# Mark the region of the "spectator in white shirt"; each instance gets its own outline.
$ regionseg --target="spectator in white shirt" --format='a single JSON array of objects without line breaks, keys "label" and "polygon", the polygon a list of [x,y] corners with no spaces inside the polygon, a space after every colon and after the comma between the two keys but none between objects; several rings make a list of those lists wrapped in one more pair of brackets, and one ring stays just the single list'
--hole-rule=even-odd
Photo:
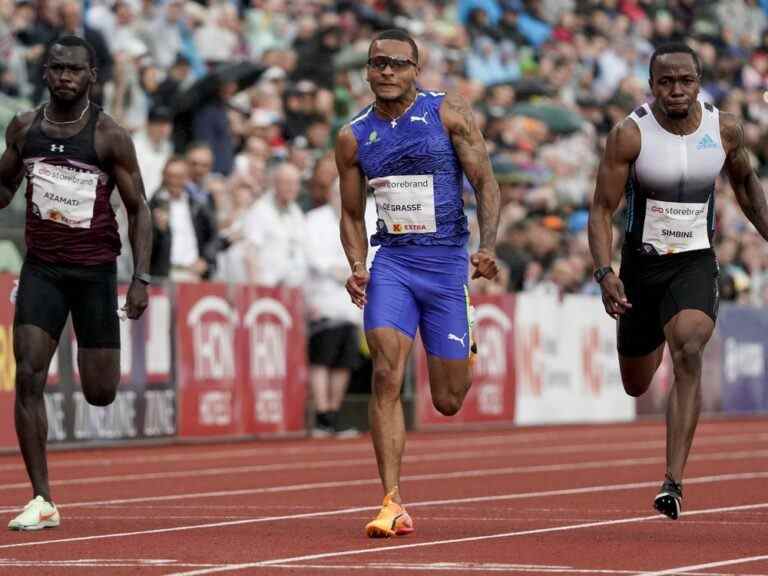
[{"label": "spectator in white shirt", "polygon": [[290,163],[284,162],[275,167],[272,173],[273,188],[256,202],[245,217],[244,235],[251,248],[247,252],[247,266],[249,279],[251,283],[267,286],[300,286],[306,275],[306,263],[304,233],[304,216],[296,201],[301,188],[301,177],[298,169]]},{"label": "spectator in white shirt", "polygon": [[164,107],[151,108],[148,116],[146,128],[136,134],[133,138],[139,165],[144,182],[146,194],[148,201],[160,187],[162,183],[163,168],[173,152],[170,138],[172,130],[172,115],[170,110]]},{"label": "spectator in white shirt", "polygon": [[355,435],[355,430],[341,430],[338,421],[338,414],[348,386],[352,370],[356,368],[360,360],[360,326],[362,319],[360,312],[352,303],[344,285],[349,273],[349,265],[338,237],[331,232],[338,227],[340,218],[340,197],[337,179],[334,184],[326,188],[326,197],[316,199],[326,203],[306,213],[306,248],[308,267],[308,275],[304,293],[308,322],[308,335],[309,377],[315,409],[315,419],[312,435],[318,437]]},{"label": "spectator in white shirt", "polygon": [[162,278],[169,278],[174,281],[197,281],[208,278],[214,272],[219,241],[214,214],[207,204],[198,202],[190,196],[186,189],[189,177],[189,168],[183,157],[173,156],[168,160],[163,175],[163,185],[149,202],[153,218],[153,247],[149,272],[154,276]]}]

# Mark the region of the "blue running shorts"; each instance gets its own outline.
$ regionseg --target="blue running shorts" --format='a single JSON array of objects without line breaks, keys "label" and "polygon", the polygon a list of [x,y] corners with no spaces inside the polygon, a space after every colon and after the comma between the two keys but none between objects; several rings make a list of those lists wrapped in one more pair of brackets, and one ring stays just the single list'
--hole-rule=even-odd
[{"label": "blue running shorts", "polygon": [[465,359],[469,357],[470,347],[468,276],[468,253],[464,247],[450,246],[411,246],[384,247],[379,248],[372,264],[367,292],[367,303],[364,310],[364,326],[366,331],[384,327],[394,328],[413,339],[418,327],[428,355],[447,359]]}]

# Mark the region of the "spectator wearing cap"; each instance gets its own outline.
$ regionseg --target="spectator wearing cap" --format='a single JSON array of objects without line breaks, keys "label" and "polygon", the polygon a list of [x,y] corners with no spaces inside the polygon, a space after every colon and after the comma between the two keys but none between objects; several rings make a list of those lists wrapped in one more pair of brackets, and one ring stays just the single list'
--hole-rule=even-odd
[{"label": "spectator wearing cap", "polygon": [[318,117],[315,104],[315,95],[318,87],[312,81],[306,80],[302,80],[294,84],[288,86],[285,93],[284,103],[285,111],[285,136],[287,140],[292,140],[298,136],[303,136],[308,125]]},{"label": "spectator wearing cap", "polygon": [[133,138],[139,165],[145,187],[147,198],[150,199],[161,186],[163,169],[172,153],[171,135],[172,125],[171,111],[167,108],[158,106],[151,109],[148,115],[146,127],[135,134]]},{"label": "spectator wearing cap", "polygon": [[155,94],[155,100],[156,104],[164,106],[172,110],[175,102],[181,91],[191,85],[194,80],[194,76],[190,64],[189,59],[182,54],[178,54],[163,80],[160,84]]}]

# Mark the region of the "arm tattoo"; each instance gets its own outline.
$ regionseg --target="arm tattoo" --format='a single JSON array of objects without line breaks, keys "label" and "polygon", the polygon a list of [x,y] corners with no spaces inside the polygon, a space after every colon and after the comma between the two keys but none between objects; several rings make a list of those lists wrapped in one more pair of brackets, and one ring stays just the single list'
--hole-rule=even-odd
[{"label": "arm tattoo", "polygon": [[493,251],[495,245],[499,218],[499,187],[494,177],[484,140],[476,124],[472,110],[461,99],[446,98],[445,102],[449,112],[458,116],[457,120],[451,127],[451,139],[464,172],[475,190],[480,231],[480,247]]}]

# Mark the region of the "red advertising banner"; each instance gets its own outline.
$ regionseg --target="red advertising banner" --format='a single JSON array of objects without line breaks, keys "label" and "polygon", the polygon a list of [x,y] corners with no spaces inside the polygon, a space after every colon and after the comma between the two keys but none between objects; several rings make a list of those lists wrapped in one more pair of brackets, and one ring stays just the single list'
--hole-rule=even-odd
[{"label": "red advertising banner", "polygon": [[237,309],[229,286],[221,284],[176,284],[176,318],[175,322],[178,406],[178,432],[180,436],[199,436],[240,435],[245,432],[243,419],[242,396],[236,351],[235,334],[242,319]]},{"label": "red advertising banner", "polygon": [[13,306],[9,298],[14,283],[15,277],[9,274],[0,274],[0,415],[0,448],[13,448],[17,446],[17,441],[14,426],[15,366],[15,360],[13,352]]},{"label": "red advertising banner", "polygon": [[472,300],[475,310],[474,333],[478,348],[478,353],[473,367],[472,386],[459,413],[451,417],[442,416],[432,405],[426,356],[423,347],[418,342],[416,352],[416,410],[415,427],[422,430],[427,428],[498,422],[513,423],[515,408],[514,325],[515,300],[512,294],[495,295],[473,295]]},{"label": "red advertising banner", "polygon": [[302,295],[299,289],[284,289],[249,286],[240,286],[237,301],[242,320],[237,331],[237,359],[238,373],[244,377],[243,388],[244,426],[248,434],[273,434],[299,431],[305,429],[306,375],[306,346]]},{"label": "red advertising banner", "polygon": [[302,295],[298,289],[280,289],[240,285],[194,284],[178,284],[176,295],[176,355],[179,412],[178,431],[180,436],[257,435],[303,431],[306,394],[306,347]]},{"label": "red advertising banner", "polygon": [[[15,359],[13,351],[13,321],[15,312],[14,305],[9,299],[15,284],[16,276],[3,272],[0,276],[0,449],[18,447],[14,426],[15,370]],[[59,351],[53,356],[49,370],[45,399],[48,413],[49,432],[48,437],[51,442],[65,438],[63,412],[64,392],[59,389],[60,380],[59,373]]]}]

